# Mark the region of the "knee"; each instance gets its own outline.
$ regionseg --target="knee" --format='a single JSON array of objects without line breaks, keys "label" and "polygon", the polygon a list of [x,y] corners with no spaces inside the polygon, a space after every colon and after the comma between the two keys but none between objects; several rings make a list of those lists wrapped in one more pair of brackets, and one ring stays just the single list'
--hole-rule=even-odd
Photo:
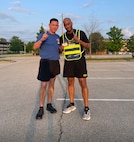
[{"label": "knee", "polygon": [[47,84],[45,83],[41,83],[41,88],[44,89],[46,88]]},{"label": "knee", "polygon": [[68,80],[68,86],[74,86],[74,80]]},{"label": "knee", "polygon": [[80,86],[83,88],[87,88],[87,86],[86,82],[82,81],[80,81]]}]

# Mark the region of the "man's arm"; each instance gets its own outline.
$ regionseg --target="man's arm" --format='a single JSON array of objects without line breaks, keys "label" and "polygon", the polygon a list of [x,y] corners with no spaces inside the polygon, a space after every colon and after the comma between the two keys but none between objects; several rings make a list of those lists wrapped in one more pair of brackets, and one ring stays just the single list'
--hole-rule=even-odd
[{"label": "man's arm", "polygon": [[[79,39],[77,35],[74,35],[73,39],[77,42],[81,44],[84,48],[90,48],[90,44],[84,32],[81,31],[81,36],[83,36],[83,38],[81,39]],[[84,38],[86,40],[82,40]],[[86,43],[86,41],[87,41],[87,42]]]},{"label": "man's arm", "polygon": [[41,39],[39,40],[38,41],[34,43],[33,48],[35,50],[39,49],[43,41]]},{"label": "man's arm", "polygon": [[78,41],[82,46],[86,48],[90,48],[90,43],[85,42],[79,39]]},{"label": "man's arm", "polygon": [[36,50],[39,49],[43,41],[47,39],[48,37],[47,33],[45,32],[39,40],[35,42],[33,47],[35,51]]}]

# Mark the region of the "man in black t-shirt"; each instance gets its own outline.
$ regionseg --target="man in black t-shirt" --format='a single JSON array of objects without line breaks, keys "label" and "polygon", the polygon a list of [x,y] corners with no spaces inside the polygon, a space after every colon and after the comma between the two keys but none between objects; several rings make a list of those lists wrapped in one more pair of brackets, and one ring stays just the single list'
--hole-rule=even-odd
[{"label": "man in black t-shirt", "polygon": [[73,25],[71,19],[69,18],[65,18],[63,21],[64,26],[66,30],[66,31],[60,38],[60,44],[62,45],[64,52],[65,61],[64,64],[63,77],[67,77],[68,83],[68,91],[70,100],[70,104],[63,110],[63,113],[67,114],[75,110],[76,108],[74,102],[74,92],[75,88],[74,87],[75,77],[78,78],[78,79],[81,89],[84,102],[84,111],[83,120],[90,120],[91,116],[90,111],[88,104],[88,89],[86,81],[87,73],[86,60],[84,56],[84,48],[90,48],[89,39],[88,41],[87,37],[83,31],[79,30],[73,29]]}]

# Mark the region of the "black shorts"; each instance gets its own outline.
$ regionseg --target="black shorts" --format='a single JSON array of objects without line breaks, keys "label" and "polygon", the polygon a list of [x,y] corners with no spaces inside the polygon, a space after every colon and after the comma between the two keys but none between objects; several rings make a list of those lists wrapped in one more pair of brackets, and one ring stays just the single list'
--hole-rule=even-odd
[{"label": "black shorts", "polygon": [[40,62],[38,74],[37,79],[41,81],[49,81],[52,77],[53,79],[56,75],[60,74],[60,67],[59,60],[53,60],[41,59]]},{"label": "black shorts", "polygon": [[87,73],[86,60],[84,56],[81,58],[82,59],[71,61],[67,61],[65,60],[64,64],[63,77],[72,77],[83,78],[84,76],[84,78],[88,76]]}]

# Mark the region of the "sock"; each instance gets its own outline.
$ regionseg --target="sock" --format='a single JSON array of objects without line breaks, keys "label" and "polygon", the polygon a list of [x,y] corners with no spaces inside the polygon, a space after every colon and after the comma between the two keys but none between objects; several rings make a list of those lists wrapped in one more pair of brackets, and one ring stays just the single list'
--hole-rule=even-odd
[{"label": "sock", "polygon": [[40,106],[40,109],[44,109],[43,106]]},{"label": "sock", "polygon": [[51,103],[48,103],[47,106],[51,106]]},{"label": "sock", "polygon": [[69,103],[74,106],[74,102],[73,103]]},{"label": "sock", "polygon": [[89,110],[89,107],[85,106],[85,110]]}]

